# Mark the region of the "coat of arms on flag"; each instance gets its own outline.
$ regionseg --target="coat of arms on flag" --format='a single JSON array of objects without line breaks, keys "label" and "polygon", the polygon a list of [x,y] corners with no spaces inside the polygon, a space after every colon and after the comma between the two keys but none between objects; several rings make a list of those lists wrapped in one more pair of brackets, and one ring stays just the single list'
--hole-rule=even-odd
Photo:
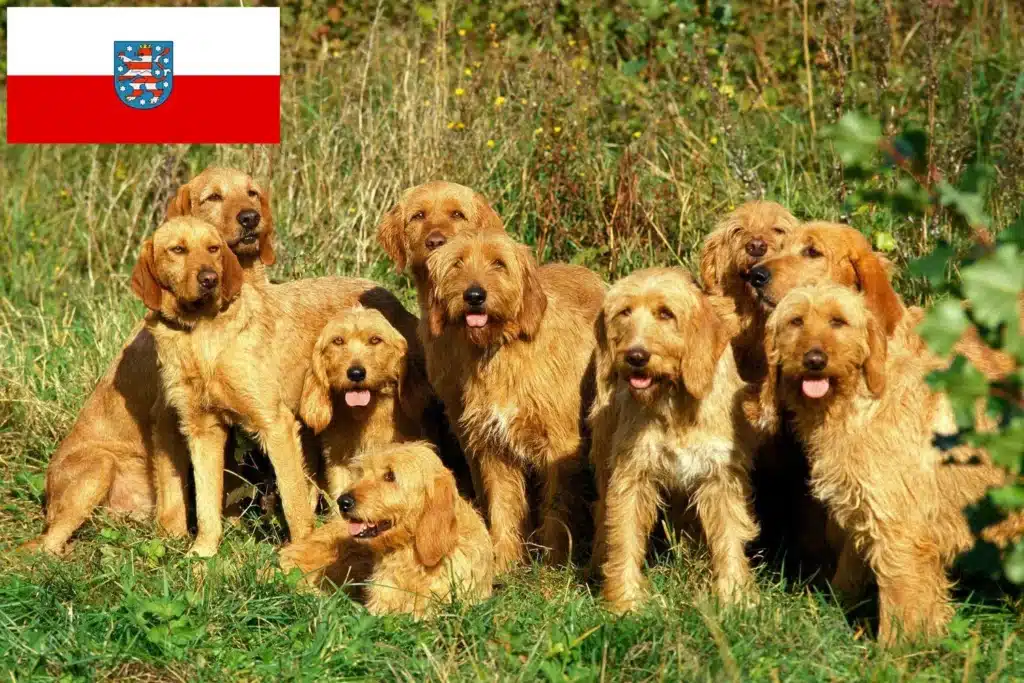
[{"label": "coat of arms on flag", "polygon": [[166,102],[173,88],[173,41],[153,42],[129,41],[114,41],[114,82],[117,95],[124,104],[137,109],[152,109]]}]

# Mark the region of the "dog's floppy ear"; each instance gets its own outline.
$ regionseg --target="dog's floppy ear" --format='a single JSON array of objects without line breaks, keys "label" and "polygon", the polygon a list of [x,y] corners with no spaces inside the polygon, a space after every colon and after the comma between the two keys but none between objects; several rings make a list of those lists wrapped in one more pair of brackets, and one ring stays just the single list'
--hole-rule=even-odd
[{"label": "dog's floppy ear", "polygon": [[596,393],[595,405],[605,405],[610,403],[616,379],[614,367],[614,353],[609,344],[607,333],[606,313],[603,307],[597,317],[594,328],[595,332],[596,344],[594,352],[595,358]]},{"label": "dog's floppy ear", "polygon": [[174,198],[171,199],[167,208],[166,218],[168,219],[180,216],[191,215],[191,186],[189,182],[180,186]]},{"label": "dog's floppy ear", "polygon": [[330,423],[333,417],[333,407],[328,380],[324,366],[323,357],[324,344],[318,342],[314,351],[313,358],[304,380],[300,403],[300,418],[317,434],[323,431]]},{"label": "dog's floppy ear", "polygon": [[478,192],[473,192],[473,198],[475,209],[476,223],[475,228],[483,233],[504,233],[504,226],[500,217],[483,196]]},{"label": "dog's floppy ear", "polygon": [[220,251],[223,261],[223,269],[221,289],[221,296],[223,301],[230,301],[237,297],[244,282],[244,272],[237,257],[234,252],[225,246]]},{"label": "dog's floppy ear", "polygon": [[728,225],[723,222],[710,233],[706,237],[700,259],[700,275],[704,288],[710,292],[721,295],[723,291],[723,279],[729,267],[730,261],[726,243],[729,232]]},{"label": "dog's floppy ear", "polygon": [[434,479],[427,493],[424,507],[415,532],[414,547],[417,558],[425,567],[433,567],[437,565],[454,550],[458,536],[457,520],[455,508],[457,493],[453,476],[439,464],[440,471]]},{"label": "dog's floppy ear", "polygon": [[517,254],[523,279],[522,302],[516,322],[518,327],[519,334],[529,339],[535,336],[539,331],[542,319],[547,307],[547,296],[543,289],[537,273],[538,267],[526,246],[520,244],[517,248]]},{"label": "dog's floppy ear", "polygon": [[148,309],[156,311],[161,307],[163,289],[156,275],[153,240],[148,238],[143,244],[139,259],[134,267],[131,278],[131,289],[141,299]]},{"label": "dog's floppy ear", "polygon": [[404,271],[406,264],[406,253],[402,202],[399,202],[385,214],[377,228],[377,234],[378,242],[386,253],[393,261],[398,272]]},{"label": "dog's floppy ear", "polygon": [[274,225],[270,203],[270,194],[269,190],[265,190],[260,195],[260,204],[261,220],[264,225],[259,237],[259,257],[261,262],[267,266],[276,264],[276,255],[273,247],[274,229]]},{"label": "dog's floppy ear", "polygon": [[869,248],[854,253],[851,258],[859,289],[864,295],[868,309],[882,322],[886,335],[892,334],[903,315],[903,306],[891,284],[884,263]]},{"label": "dog's floppy ear", "polygon": [[887,340],[885,331],[875,317],[869,313],[867,329],[868,337],[868,355],[863,368],[865,380],[868,388],[875,397],[880,397],[884,391],[886,384]]},{"label": "dog's floppy ear", "polygon": [[688,323],[687,343],[683,347],[679,361],[680,373],[687,391],[696,398],[703,399],[711,390],[718,363],[729,342],[729,337],[724,323],[703,296],[699,305]]}]

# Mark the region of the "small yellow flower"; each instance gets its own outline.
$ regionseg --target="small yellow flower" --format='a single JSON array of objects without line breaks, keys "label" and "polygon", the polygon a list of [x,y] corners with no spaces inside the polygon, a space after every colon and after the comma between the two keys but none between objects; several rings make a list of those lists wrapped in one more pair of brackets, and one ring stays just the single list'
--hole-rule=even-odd
[{"label": "small yellow flower", "polygon": [[455,89],[454,93],[457,97],[461,97],[465,94],[465,90],[464,89],[460,87]]},{"label": "small yellow flower", "polygon": [[420,58],[419,60],[419,64],[424,65],[422,64],[426,64],[426,59],[424,58]]},{"label": "small yellow flower", "polygon": [[543,127],[539,127],[534,131],[534,135],[538,135],[543,134],[544,130],[544,128]]},{"label": "small yellow flower", "polygon": [[492,48],[496,48],[499,47],[499,42],[497,41],[492,41],[491,46]]},{"label": "small yellow flower", "polygon": [[490,23],[489,27],[491,31],[495,31],[497,27],[496,23],[492,23],[494,22]]},{"label": "small yellow flower", "polygon": [[474,61],[473,63],[473,67],[479,69],[482,65],[482,63],[478,61]]},{"label": "small yellow flower", "polygon": [[492,149],[494,148],[496,143],[493,139],[488,139],[486,143],[487,147]]},{"label": "small yellow flower", "polygon": [[424,99],[423,103],[425,106],[429,106],[431,102],[431,100],[429,99]]},{"label": "small yellow flower", "polygon": [[456,124],[454,123],[456,122],[450,122],[447,124],[447,128],[450,130],[454,129]]},{"label": "small yellow flower", "polygon": [[459,29],[458,31],[458,35],[461,37],[465,37],[466,35],[466,30],[464,29]]},{"label": "small yellow flower", "polygon": [[719,88],[719,92],[729,98],[732,98],[735,94],[735,89],[733,85],[728,84],[724,84]]},{"label": "small yellow flower", "polygon": [[633,133],[633,137],[638,139],[642,136],[642,132],[641,131],[637,131]]},{"label": "small yellow flower", "polygon": [[576,41],[574,39],[570,38],[568,41],[568,45],[571,47],[575,46],[576,45]]},{"label": "small yellow flower", "polygon": [[456,122],[455,128],[458,130],[462,130],[466,127],[465,126],[462,122],[458,122],[457,124]]},{"label": "small yellow flower", "polygon": [[718,137],[713,135],[709,140],[709,142],[712,146],[717,145],[718,141]]},{"label": "small yellow flower", "polygon": [[561,132],[562,128],[559,126],[555,126],[553,129],[554,134],[558,134]]},{"label": "small yellow flower", "polygon": [[499,107],[503,106],[506,102],[506,98],[502,96],[497,96],[494,101],[494,106]]},{"label": "small yellow flower", "polygon": [[354,214],[356,213],[356,209],[354,207],[350,207],[348,210],[349,215],[350,214]]},{"label": "small yellow flower", "polygon": [[685,82],[689,82],[690,78],[687,74],[682,77],[682,81]]},{"label": "small yellow flower", "polygon": [[472,74],[472,70],[469,68],[465,68],[464,71],[464,75],[467,76],[471,76]]},{"label": "small yellow flower", "polygon": [[732,211],[735,209],[735,205],[731,203],[730,203],[728,207],[729,212],[730,211]]}]

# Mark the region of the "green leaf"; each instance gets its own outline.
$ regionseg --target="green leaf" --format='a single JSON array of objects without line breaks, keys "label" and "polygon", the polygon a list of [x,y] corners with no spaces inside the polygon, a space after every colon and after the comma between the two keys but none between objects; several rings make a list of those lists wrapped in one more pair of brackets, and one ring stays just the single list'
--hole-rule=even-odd
[{"label": "green leaf", "polygon": [[874,249],[884,252],[889,253],[895,250],[897,245],[892,233],[887,231],[880,231],[873,234]]},{"label": "green leaf", "polygon": [[865,165],[875,159],[879,143],[882,138],[882,131],[881,124],[874,119],[855,112],[847,112],[836,125],[828,127],[824,134],[832,139],[835,149],[844,165],[849,166],[860,166]]},{"label": "green leaf", "polygon": [[1023,206],[1021,212],[1012,224],[1008,226],[997,235],[997,239],[999,243],[1016,245],[1019,249],[1024,250],[1024,208]]},{"label": "green leaf", "polygon": [[985,201],[983,195],[978,192],[959,190],[943,180],[936,188],[943,206],[951,207],[965,219],[971,226],[989,226],[990,219],[984,208]]},{"label": "green leaf", "polygon": [[641,59],[635,59],[623,63],[621,69],[623,74],[629,77],[634,77],[640,74],[647,65],[647,60]]},{"label": "green leaf", "polygon": [[993,503],[1001,509],[1005,511],[1011,511],[1024,508],[1024,486],[1017,484],[1013,484],[990,490],[988,494]]},{"label": "green leaf", "polygon": [[947,244],[941,243],[929,254],[911,261],[908,267],[909,272],[914,276],[926,278],[932,287],[941,287],[947,280],[947,269],[955,254],[954,249]]},{"label": "green leaf", "polygon": [[435,13],[433,8],[427,5],[421,4],[417,4],[415,10],[422,23],[430,27],[434,26],[435,20]]},{"label": "green leaf", "polygon": [[1024,584],[1024,539],[1016,542],[1015,546],[1007,555],[1004,562],[1004,568],[1007,579],[1016,584]]},{"label": "green leaf", "polygon": [[970,438],[970,444],[986,449],[994,463],[1004,468],[1012,474],[1018,474],[1024,471],[1024,416],[1018,415],[1009,420],[998,432],[973,433]]},{"label": "green leaf", "polygon": [[957,356],[948,369],[930,373],[927,379],[930,386],[935,390],[945,392],[949,398],[955,413],[958,427],[966,429],[974,426],[975,403],[979,399],[987,396],[989,388],[986,378],[962,356]]},{"label": "green leaf", "polygon": [[1024,287],[1024,262],[1016,246],[1011,244],[1005,244],[998,247],[996,251],[964,269],[962,275],[964,294],[969,299],[973,318],[982,325],[992,328],[997,328],[1003,324],[1019,325],[1018,306],[1018,297]]},{"label": "green leaf", "polygon": [[939,302],[928,311],[924,319],[917,327],[917,331],[926,342],[931,350],[941,356],[947,356],[952,350],[954,345],[962,335],[968,324],[968,320],[959,301],[947,299]]}]

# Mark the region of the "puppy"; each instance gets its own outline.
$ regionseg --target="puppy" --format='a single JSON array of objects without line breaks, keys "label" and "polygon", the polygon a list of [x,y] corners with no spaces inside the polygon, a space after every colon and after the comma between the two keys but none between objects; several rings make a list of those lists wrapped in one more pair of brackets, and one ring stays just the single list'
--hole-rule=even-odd
[{"label": "puppy", "polygon": [[597,326],[597,398],[590,417],[593,433],[592,458],[597,474],[599,496],[594,562],[604,576],[603,596],[615,612],[633,609],[645,594],[642,570],[647,541],[665,495],[685,494],[695,509],[710,548],[715,587],[720,600],[733,601],[754,590],[751,571],[743,548],[758,534],[751,508],[748,472],[756,442],[755,434],[739,408],[746,384],[740,378],[733,355],[726,351],[738,323],[720,316],[689,275],[679,269],[656,268],[639,271],[617,282],[607,293]]},{"label": "puppy", "polygon": [[405,190],[396,205],[388,211],[378,227],[378,242],[395,264],[397,272],[411,271],[420,299],[421,312],[424,308],[427,276],[426,263],[429,254],[463,231],[481,232],[488,234],[504,234],[504,227],[500,218],[481,194],[467,187],[444,181],[432,181]]},{"label": "puppy", "polygon": [[421,442],[391,445],[358,454],[352,462],[355,482],[338,500],[344,519],[328,523],[303,540],[297,541],[280,550],[280,566],[286,571],[298,567],[306,576],[305,581],[319,586],[325,578],[337,585],[355,582],[363,589],[358,594],[372,614],[404,612],[421,617],[454,598],[473,604],[491,596],[493,578],[493,552],[485,524],[474,508],[457,494],[454,478],[427,444]]},{"label": "puppy", "polygon": [[[118,513],[144,519],[154,514],[161,529],[174,537],[187,534],[185,474],[172,467],[173,462],[187,461],[187,447],[179,431],[175,414],[164,406],[158,373],[155,344],[152,336],[141,321],[83,406],[72,429],[55,451],[46,474],[46,531],[22,547],[41,550],[63,555],[71,535],[87,520],[96,506],[103,505]],[[214,226],[241,262],[243,278],[251,282],[266,282],[264,267],[274,264],[273,227],[268,191],[241,170],[210,167],[181,187],[168,207],[168,217],[198,214]],[[155,447],[165,450],[159,458],[154,455]]]},{"label": "puppy", "polygon": [[986,462],[974,465],[943,465],[943,456],[932,446],[933,423],[942,403],[923,380],[928,368],[920,355],[903,346],[887,343],[886,320],[878,317],[869,298],[846,287],[830,284],[795,288],[782,297],[767,324],[766,345],[770,368],[760,395],[758,424],[774,430],[782,409],[791,412],[793,428],[805,446],[810,463],[813,494],[823,502],[847,535],[834,584],[839,591],[856,592],[867,568],[878,582],[880,597],[880,640],[888,645],[900,638],[934,637],[942,632],[952,613],[946,568],[955,554],[974,543],[961,509],[981,496],[988,487],[1002,483],[1003,473]]},{"label": "puppy", "polygon": [[353,483],[349,465],[360,453],[377,449],[389,443],[419,440],[425,410],[432,394],[426,379],[422,355],[410,356],[408,342],[378,310],[354,308],[327,323],[316,344],[303,386],[300,407],[301,418],[322,439],[326,490],[331,504]]},{"label": "puppy", "polygon": [[725,217],[705,239],[700,259],[700,272],[704,287],[713,296],[726,298],[732,301],[740,327],[739,332],[732,344],[741,376],[747,381],[759,381],[763,376],[765,367],[763,355],[763,328],[766,315],[749,280],[751,269],[764,259],[773,257],[782,245],[784,239],[800,222],[778,203],[763,201],[751,201],[742,205]]},{"label": "puppy", "polygon": [[569,508],[578,503],[575,482],[586,462],[585,442],[581,430],[581,411],[588,409],[592,398],[587,390],[593,346],[593,326],[605,291],[599,277],[579,266],[551,265],[538,268],[527,248],[503,234],[463,234],[436,250],[428,260],[430,292],[426,319],[422,323],[429,381],[441,398],[473,470],[475,488],[488,517],[499,572],[522,560],[529,504],[525,479],[529,470],[539,475],[544,488],[540,537],[553,563],[565,562],[569,547]]},{"label": "puppy", "polygon": [[198,536],[190,552],[200,556],[215,555],[222,533],[221,511],[225,444],[229,425],[237,424],[254,435],[270,457],[278,483],[284,513],[292,538],[302,538],[312,530],[312,520],[297,417],[304,377],[324,321],[357,304],[379,309],[397,329],[414,339],[415,320],[392,295],[370,281],[333,277],[299,281],[280,285],[254,285],[244,282],[241,265],[212,226],[195,218],[175,218],[162,225],[146,243],[133,273],[132,288],[150,310],[146,325],[155,339],[166,400],[179,414],[181,430],[188,441],[195,482]]}]

